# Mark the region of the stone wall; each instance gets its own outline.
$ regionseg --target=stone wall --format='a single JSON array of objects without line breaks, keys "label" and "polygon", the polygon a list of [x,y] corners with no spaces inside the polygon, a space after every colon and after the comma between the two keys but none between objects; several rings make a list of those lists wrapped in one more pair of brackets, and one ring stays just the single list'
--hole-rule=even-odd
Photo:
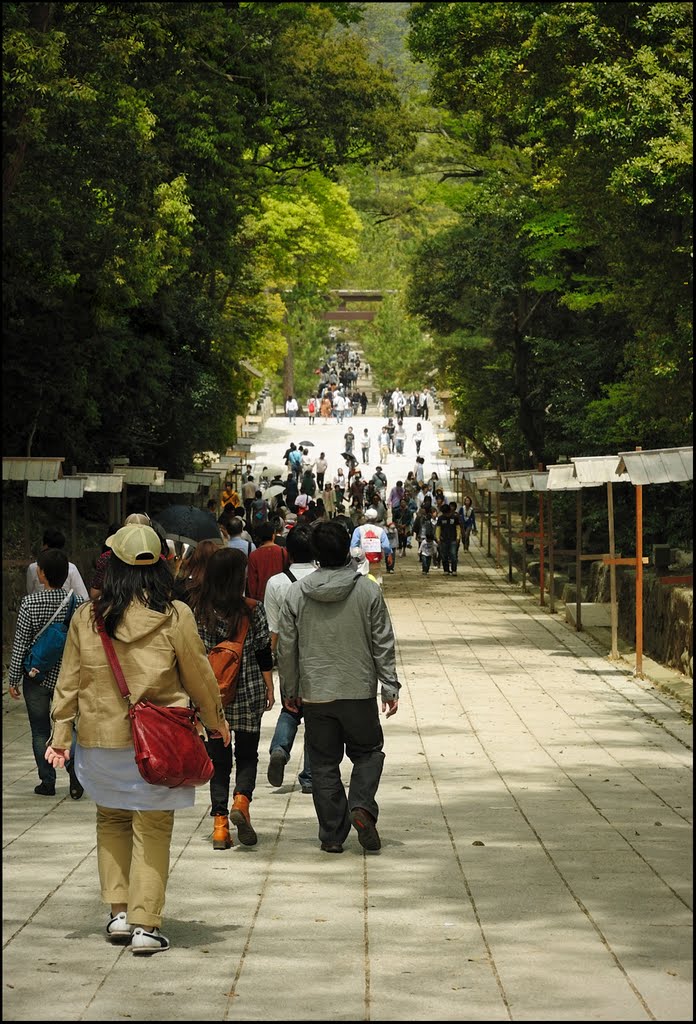
[{"label": "stone wall", "polygon": [[[654,570],[646,567],[643,576],[643,647],[646,654],[660,663],[692,676],[693,671],[693,587],[661,584]],[[620,637],[635,645],[635,571],[626,567],[617,567],[618,628]],[[596,561],[591,567],[585,600],[592,602],[608,602],[610,598],[610,567]]]}]

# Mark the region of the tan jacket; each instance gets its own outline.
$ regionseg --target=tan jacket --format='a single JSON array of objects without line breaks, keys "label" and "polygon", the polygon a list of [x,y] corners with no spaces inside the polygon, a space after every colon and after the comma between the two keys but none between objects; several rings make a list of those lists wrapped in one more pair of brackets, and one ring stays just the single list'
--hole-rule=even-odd
[{"label": "tan jacket", "polygon": [[[126,609],[113,642],[133,702],[144,697],[161,706],[188,706],[189,697],[207,728],[216,730],[224,720],[218,684],[197,631],[193,614],[186,604],[174,600],[172,610],[162,613],[150,610],[135,601]],[[89,748],[124,748],[132,746],[132,734],[126,703],[119,690],[98,633],[93,628],[90,602],[79,606],[72,617],[52,705],[53,733],[49,744],[59,749],[70,748],[74,721],[80,745]]]}]

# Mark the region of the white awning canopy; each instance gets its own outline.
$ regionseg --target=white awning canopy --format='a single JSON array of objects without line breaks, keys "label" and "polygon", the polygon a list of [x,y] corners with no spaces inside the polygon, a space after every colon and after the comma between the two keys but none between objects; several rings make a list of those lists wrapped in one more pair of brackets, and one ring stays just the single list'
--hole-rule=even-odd
[{"label": "white awning canopy", "polygon": [[627,473],[633,485],[644,485],[656,483],[685,482],[693,479],[693,447],[681,447],[677,448],[626,452],[619,453],[619,460],[616,473]]},{"label": "white awning canopy", "polygon": [[55,481],[62,477],[62,465],[65,457],[3,457],[3,480],[38,481]]},{"label": "white awning canopy", "polygon": [[31,497],[73,499],[82,498],[85,487],[86,477],[82,476],[75,476],[71,477],[64,477],[58,480],[30,480],[27,484],[27,496]]},{"label": "white awning canopy", "polygon": [[162,484],[153,484],[149,485],[149,491],[157,493],[182,494],[195,494],[199,492],[200,488],[200,484],[196,482],[176,479],[165,479]]},{"label": "white awning canopy", "polygon": [[532,470],[523,470],[517,471],[501,472],[500,476],[504,489],[519,492],[533,490]]},{"label": "white awning canopy", "polygon": [[119,474],[123,476],[124,482],[128,485],[144,485],[155,484],[160,485],[164,482],[166,471],[155,467],[135,466],[128,465],[120,467]]},{"label": "white awning canopy", "polygon": [[84,492],[91,492],[119,493],[123,490],[124,476],[122,473],[115,474],[105,473],[87,473],[85,481]]},{"label": "white awning canopy", "polygon": [[618,455],[613,456],[574,457],[570,459],[575,467],[575,475],[583,486],[592,486],[604,483],[630,482],[628,474],[618,470],[620,459]]},{"label": "white awning canopy", "polygon": [[578,490],[582,488],[582,483],[575,476],[574,464],[570,463],[566,463],[548,466],[548,473],[547,490],[552,491]]}]

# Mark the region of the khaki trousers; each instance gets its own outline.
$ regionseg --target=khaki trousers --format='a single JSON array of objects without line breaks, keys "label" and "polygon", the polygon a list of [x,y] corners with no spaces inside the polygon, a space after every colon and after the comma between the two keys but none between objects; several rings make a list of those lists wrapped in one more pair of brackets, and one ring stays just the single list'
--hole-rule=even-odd
[{"label": "khaki trousers", "polygon": [[108,808],[97,805],[97,856],[102,898],[106,904],[127,904],[127,918],[130,925],[150,929],[160,926],[169,871],[170,848],[174,819],[174,811],[143,811]]}]

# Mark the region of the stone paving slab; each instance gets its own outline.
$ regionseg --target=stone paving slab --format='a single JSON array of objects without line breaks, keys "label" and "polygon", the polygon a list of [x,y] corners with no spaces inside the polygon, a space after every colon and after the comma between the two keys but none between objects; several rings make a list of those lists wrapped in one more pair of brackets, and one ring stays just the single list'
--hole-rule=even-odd
[{"label": "stone paving slab", "polygon": [[[352,834],[341,857],[320,852],[312,800],[295,783],[302,759],[301,731],[282,788],[273,791],[264,778],[276,710],[264,721],[253,820],[259,836],[258,847],[211,851],[208,794],[199,789],[195,808],[176,814],[164,930],[173,943],[169,953],[142,960],[103,939],[106,911],[98,896],[93,804],[69,800],[65,776],[54,800],[32,795],[36,780],[25,710],[3,694],[3,783],[3,1020],[472,1020],[692,1020],[691,931],[692,774],[691,729],[680,703],[651,679],[635,680],[627,663],[612,664],[600,646],[521,594],[477,545],[461,562],[458,578],[420,574],[413,549],[383,584],[397,635],[402,701],[398,715],[384,723],[386,763],[379,794],[382,852],[367,856]],[[259,437],[271,465],[292,437],[283,418],[271,418]],[[344,427],[319,423],[310,429],[334,470]],[[412,465],[413,451],[386,464],[390,485]],[[358,416],[352,425],[376,431],[380,419]],[[350,657],[350,639],[337,657]]]}]

